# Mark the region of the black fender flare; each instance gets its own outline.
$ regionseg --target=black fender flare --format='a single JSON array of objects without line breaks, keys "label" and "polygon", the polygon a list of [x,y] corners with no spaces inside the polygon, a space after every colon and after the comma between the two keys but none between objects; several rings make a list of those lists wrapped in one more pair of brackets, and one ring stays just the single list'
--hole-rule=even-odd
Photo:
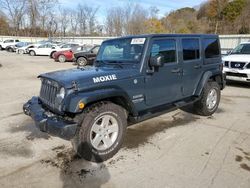
[{"label": "black fender flare", "polygon": [[203,89],[205,85],[208,81],[213,75],[211,71],[208,71],[204,73],[201,80],[200,81],[194,93],[194,96],[200,96]]},{"label": "black fender flare", "polygon": [[65,102],[65,109],[63,109],[67,112],[74,113],[81,113],[83,109],[79,109],[78,106],[79,103],[82,102],[87,106],[90,104],[104,100],[111,100],[115,98],[119,98],[123,100],[124,104],[126,104],[128,109],[130,113],[135,114],[136,114],[135,106],[134,105],[130,99],[126,92],[118,88],[109,88],[105,89],[100,89],[83,92],[72,94],[71,95],[66,98],[68,98]]}]

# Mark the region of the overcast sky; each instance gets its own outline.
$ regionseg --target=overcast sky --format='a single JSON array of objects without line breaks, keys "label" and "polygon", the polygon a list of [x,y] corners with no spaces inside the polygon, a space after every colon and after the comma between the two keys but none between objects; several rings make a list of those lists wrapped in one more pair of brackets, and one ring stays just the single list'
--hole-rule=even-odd
[{"label": "overcast sky", "polygon": [[132,3],[137,3],[147,8],[152,6],[156,6],[159,10],[159,17],[161,17],[172,10],[174,10],[185,7],[192,7],[200,5],[205,0],[72,0],[59,0],[59,1],[63,7],[69,7],[73,8],[77,6],[78,3],[81,3],[93,6],[95,6],[99,7],[98,13],[97,16],[97,20],[102,23],[104,19],[106,14],[106,10],[112,7],[125,5],[125,4],[129,2]]}]

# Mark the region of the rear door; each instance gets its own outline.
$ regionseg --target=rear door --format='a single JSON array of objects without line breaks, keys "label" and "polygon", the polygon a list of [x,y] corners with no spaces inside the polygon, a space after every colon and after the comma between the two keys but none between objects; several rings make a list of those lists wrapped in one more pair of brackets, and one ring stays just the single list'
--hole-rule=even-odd
[{"label": "rear door", "polygon": [[155,56],[160,55],[164,57],[164,65],[161,67],[157,67],[154,72],[146,75],[145,86],[146,104],[153,107],[158,105],[170,103],[178,100],[183,97],[181,93],[182,77],[182,68],[180,63],[178,60],[178,40],[175,38],[171,38],[165,37],[163,38],[156,38],[151,41],[150,47],[150,53],[149,58]]},{"label": "rear door", "polygon": [[192,96],[195,90],[196,89],[202,75],[203,60],[201,57],[201,41],[199,37],[195,38],[196,37],[192,38],[188,37],[189,38],[181,38],[180,40],[181,46],[181,50],[182,54],[180,58],[183,63],[183,87],[182,91],[185,98],[186,97]]}]

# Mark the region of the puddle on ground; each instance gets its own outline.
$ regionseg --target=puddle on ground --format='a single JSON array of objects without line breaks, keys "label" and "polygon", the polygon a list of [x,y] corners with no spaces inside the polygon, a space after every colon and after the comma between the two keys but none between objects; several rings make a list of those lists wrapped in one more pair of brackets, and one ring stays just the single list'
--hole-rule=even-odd
[{"label": "puddle on ground", "polygon": [[149,143],[149,139],[154,135],[158,133],[163,132],[170,128],[180,126],[182,126],[191,122],[193,122],[200,118],[195,116],[191,114],[179,112],[178,113],[172,116],[172,120],[165,120],[161,118],[155,118],[133,126],[133,125],[127,128],[127,133],[126,133],[124,142],[123,147],[128,149],[132,148],[136,148],[141,145],[143,145],[147,143]]},{"label": "puddle on ground", "polygon": [[42,139],[47,139],[52,138],[49,135],[49,134],[42,132],[33,124],[31,123],[32,122],[27,120],[25,121],[19,125],[14,126],[13,124],[12,127],[8,130],[12,133],[23,132],[29,133],[28,134],[26,137],[27,140]]}]

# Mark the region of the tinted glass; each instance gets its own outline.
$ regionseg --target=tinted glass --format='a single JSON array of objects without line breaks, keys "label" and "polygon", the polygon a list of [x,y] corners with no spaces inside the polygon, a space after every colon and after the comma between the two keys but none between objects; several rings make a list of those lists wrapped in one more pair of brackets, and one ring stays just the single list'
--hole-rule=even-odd
[{"label": "tinted glass", "polygon": [[176,41],[172,39],[162,39],[160,40],[155,40],[152,45],[151,52],[151,57],[155,57],[155,56],[159,55],[163,56],[164,60],[164,63],[167,63],[176,62]]},{"label": "tinted glass", "polygon": [[93,53],[97,54],[99,49],[99,45],[98,47],[96,47],[92,49]]},{"label": "tinted glass", "polygon": [[245,43],[247,44],[241,44],[238,46],[233,50],[232,50],[231,54],[250,54],[250,43]]},{"label": "tinted glass", "polygon": [[205,58],[214,58],[219,56],[220,54],[219,44],[218,39],[211,38],[209,39],[204,39],[205,56]]},{"label": "tinted glass", "polygon": [[184,62],[186,60],[192,60],[199,59],[200,57],[200,50],[199,39],[182,39],[183,54],[183,58]]},{"label": "tinted glass", "polygon": [[99,50],[98,56],[97,57],[97,61],[102,61],[108,63],[137,63],[140,61],[143,51],[144,44],[146,40],[146,38],[125,38],[123,39],[116,39],[103,42]]}]

